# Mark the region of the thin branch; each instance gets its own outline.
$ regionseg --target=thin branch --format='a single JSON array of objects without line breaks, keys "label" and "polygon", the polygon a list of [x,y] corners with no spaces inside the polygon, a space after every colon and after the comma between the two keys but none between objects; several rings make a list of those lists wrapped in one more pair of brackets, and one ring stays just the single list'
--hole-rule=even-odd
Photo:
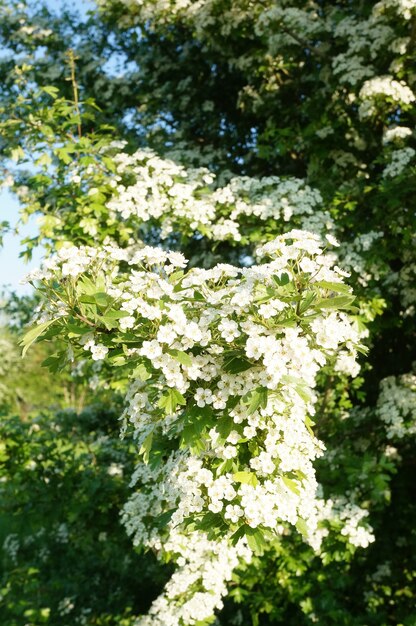
[{"label": "thin branch", "polygon": [[322,58],[325,56],[323,52],[318,49],[313,47],[309,42],[305,40],[300,37],[290,29],[283,25],[281,28],[283,32],[290,36],[302,46],[308,49],[314,55],[320,58]]},{"label": "thin branch", "polygon": [[82,134],[81,123],[81,113],[79,105],[78,85],[76,79],[76,71],[75,62],[76,58],[73,50],[69,49],[67,53],[68,62],[70,70],[70,80],[72,85],[73,91],[73,100],[76,112],[80,119],[77,124],[78,135],[81,139]]}]

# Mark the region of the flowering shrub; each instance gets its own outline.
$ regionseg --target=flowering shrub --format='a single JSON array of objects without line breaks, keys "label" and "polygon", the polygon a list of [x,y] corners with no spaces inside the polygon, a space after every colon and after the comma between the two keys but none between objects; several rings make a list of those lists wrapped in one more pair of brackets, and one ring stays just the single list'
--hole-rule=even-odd
[{"label": "flowering shrub", "polygon": [[[210,617],[219,606],[232,570],[241,558],[249,560],[251,551],[261,551],[283,522],[294,524],[319,550],[320,540],[313,536],[320,522],[333,508],[315,502],[317,484],[312,463],[324,447],[312,433],[317,371],[328,365],[336,372],[357,375],[356,353],[362,333],[345,312],[354,300],[333,257],[324,253],[319,237],[305,231],[292,231],[258,248],[256,256],[265,263],[241,269],[223,263],[209,270],[185,269],[187,260],[180,254],[146,246],[90,248],[64,247],[31,277],[41,280],[48,305],[38,324],[25,338],[25,349],[43,331],[56,333],[56,326],[72,347],[70,354],[90,352],[94,361],[107,359],[115,367],[126,367],[132,380],[124,420],[124,431],[131,426],[142,456],[131,481],[141,489],[125,506],[125,523],[137,546],[142,544],[174,554],[181,566],[166,591],[165,601],[158,600],[153,610],[160,623],[193,623]],[[351,535],[349,528],[356,513],[347,509],[339,517],[345,521],[344,535]],[[357,545],[366,545],[373,537],[362,527],[362,539],[351,540]],[[225,563],[212,562],[212,554],[224,554]],[[182,604],[178,612],[168,605],[177,605],[178,585]]]},{"label": "flowering shrub", "polygon": [[[0,110],[5,155],[20,163],[10,176],[10,161],[2,161],[6,179],[23,203],[23,218],[40,214],[40,236],[26,243],[26,254],[40,241],[49,251],[42,270],[31,277],[43,296],[43,308],[24,342],[25,352],[34,339],[61,337],[62,345],[46,362],[55,370],[71,366],[93,374],[92,387],[121,391],[126,398],[121,431],[136,440],[138,457],[122,519],[134,542],[177,564],[174,574],[141,623],[178,625],[209,622],[223,603],[227,623],[279,624],[412,624],[411,586],[416,570],[411,556],[413,507],[409,504],[412,436],[415,246],[414,94],[415,6],[409,1],[305,3],[204,0],[197,2],[99,0],[99,11],[83,22],[68,15],[55,19],[46,11],[11,0],[2,10],[1,39],[23,63],[0,62],[5,88]],[[364,336],[371,352],[360,368],[355,355]],[[241,613],[227,613],[226,591],[241,605]]]}]

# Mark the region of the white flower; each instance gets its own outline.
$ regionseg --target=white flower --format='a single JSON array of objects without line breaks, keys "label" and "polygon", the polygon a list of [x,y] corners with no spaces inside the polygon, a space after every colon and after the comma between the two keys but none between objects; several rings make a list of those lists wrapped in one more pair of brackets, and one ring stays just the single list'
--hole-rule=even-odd
[{"label": "white flower", "polygon": [[151,360],[154,360],[162,355],[162,348],[159,342],[155,340],[149,341],[144,341],[141,349],[139,350],[139,354],[146,357]]},{"label": "white flower", "polygon": [[331,245],[335,247],[339,247],[340,244],[339,243],[335,237],[329,233],[328,232],[325,236],[327,240]]},{"label": "white flower", "polygon": [[100,360],[104,359],[108,352],[109,351],[107,347],[106,347],[102,344],[97,344],[95,347],[91,348],[92,358],[94,360]]}]

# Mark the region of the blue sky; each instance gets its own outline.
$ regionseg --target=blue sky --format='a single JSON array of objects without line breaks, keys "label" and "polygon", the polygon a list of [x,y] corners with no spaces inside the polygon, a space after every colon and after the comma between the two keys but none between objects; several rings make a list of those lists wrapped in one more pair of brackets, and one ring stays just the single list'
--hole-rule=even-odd
[{"label": "blue sky", "polygon": [[[20,240],[28,236],[34,236],[37,231],[35,218],[21,229],[20,235],[10,233],[5,236],[3,248],[0,248],[0,287],[9,286],[19,293],[26,293],[30,292],[30,287],[20,285],[19,282],[30,269],[39,265],[41,258],[41,250],[35,252],[32,262],[25,264],[19,256],[21,249]],[[0,201],[1,221],[6,220],[13,226],[17,223],[18,216],[19,204],[6,189],[0,193]]]},{"label": "blue sky", "polygon": [[[9,286],[14,290],[21,294],[30,292],[31,288],[27,286],[20,285],[19,282],[31,268],[36,267],[40,264],[42,254],[40,250],[34,253],[33,260],[27,264],[18,256],[21,251],[20,240],[29,236],[35,236],[37,231],[36,222],[36,217],[21,229],[19,236],[11,233],[5,236],[3,248],[0,248],[0,289],[5,286]],[[0,222],[6,220],[14,227],[18,219],[19,205],[16,199],[6,190],[0,188]],[[78,10],[82,14],[95,5],[89,0],[71,0],[70,5],[73,9]],[[62,0],[46,0],[46,4],[55,10],[57,10],[65,4]]]}]

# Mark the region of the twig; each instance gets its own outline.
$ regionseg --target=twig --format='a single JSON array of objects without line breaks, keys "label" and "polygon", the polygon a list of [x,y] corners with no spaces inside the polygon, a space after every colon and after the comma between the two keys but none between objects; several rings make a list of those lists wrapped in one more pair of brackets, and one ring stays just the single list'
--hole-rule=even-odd
[{"label": "twig", "polygon": [[79,117],[79,120],[77,124],[78,135],[81,139],[82,134],[81,123],[81,113],[79,105],[78,86],[76,79],[75,62],[76,58],[73,49],[69,49],[67,53],[68,62],[70,70],[70,80],[72,85],[73,91],[73,99],[76,112]]}]

